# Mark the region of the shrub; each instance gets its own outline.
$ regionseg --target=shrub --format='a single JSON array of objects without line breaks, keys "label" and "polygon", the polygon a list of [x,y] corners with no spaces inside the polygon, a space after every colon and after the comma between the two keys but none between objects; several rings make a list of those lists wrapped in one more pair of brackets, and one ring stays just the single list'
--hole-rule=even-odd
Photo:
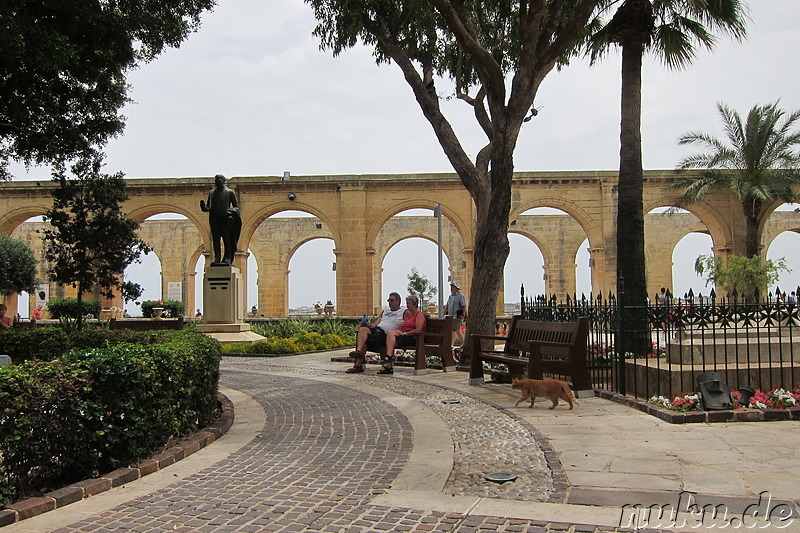
[{"label": "shrub", "polygon": [[154,315],[152,309],[155,307],[160,307],[164,309],[162,316],[166,318],[176,318],[184,315],[185,309],[183,302],[176,300],[149,300],[141,302],[141,308],[144,318],[153,318]]},{"label": "shrub", "polygon": [[0,368],[0,455],[4,458],[0,464],[0,494],[6,496],[25,496],[38,489],[66,484],[137,461],[162,447],[169,438],[185,435],[210,422],[215,413],[220,354],[219,344],[196,330],[158,332],[149,338],[161,341],[148,344],[123,343],[99,348],[75,349],[53,361],[31,361],[18,365]]},{"label": "shrub", "polygon": [[130,343],[151,344],[163,342],[169,332],[165,331],[145,331],[111,330],[99,327],[89,327],[67,334],[61,327],[49,326],[33,328],[12,328],[0,330],[0,352],[9,355],[16,364],[20,363],[26,360],[34,359],[48,361],[58,358],[73,348],[97,348],[120,343]]},{"label": "shrub", "polygon": [[57,319],[64,318],[76,318],[88,315],[98,318],[100,314],[100,302],[96,300],[82,300],[79,308],[77,298],[57,298],[47,302],[47,308],[53,318]]}]

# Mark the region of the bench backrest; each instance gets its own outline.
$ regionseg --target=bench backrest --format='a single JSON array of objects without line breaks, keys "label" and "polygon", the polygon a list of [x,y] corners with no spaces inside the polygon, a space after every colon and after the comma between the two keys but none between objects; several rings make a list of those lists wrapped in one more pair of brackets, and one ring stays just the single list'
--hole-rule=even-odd
[{"label": "bench backrest", "polygon": [[580,316],[576,322],[554,322],[536,321],[523,319],[519,316],[514,316],[508,334],[508,339],[503,351],[517,355],[521,352],[528,352],[528,341],[539,341],[562,346],[548,346],[542,349],[543,354],[557,357],[570,355],[574,356],[586,351],[586,341],[588,329],[588,319]]},{"label": "bench backrest", "polygon": [[430,337],[423,337],[425,340],[425,350],[428,355],[440,355],[437,350],[444,349],[450,350],[452,333],[452,316],[448,316],[441,318],[426,317],[425,333],[442,334],[444,338],[436,339],[433,343]]}]

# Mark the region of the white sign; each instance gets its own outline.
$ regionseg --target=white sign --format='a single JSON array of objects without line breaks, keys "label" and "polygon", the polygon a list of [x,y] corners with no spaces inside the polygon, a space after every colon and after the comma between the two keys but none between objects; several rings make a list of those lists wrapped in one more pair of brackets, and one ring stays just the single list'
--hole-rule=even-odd
[{"label": "white sign", "polygon": [[35,293],[35,307],[40,305],[44,308],[46,308],[47,303],[49,300],[49,284],[41,284],[36,286]]},{"label": "white sign", "polygon": [[167,282],[167,299],[171,300],[182,301],[182,282]]}]

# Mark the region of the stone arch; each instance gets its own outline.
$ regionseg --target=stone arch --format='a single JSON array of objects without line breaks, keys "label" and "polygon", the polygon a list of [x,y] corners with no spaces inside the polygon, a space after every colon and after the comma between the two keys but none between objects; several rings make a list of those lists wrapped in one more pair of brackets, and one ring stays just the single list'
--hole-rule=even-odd
[{"label": "stone arch", "polygon": [[[282,201],[275,204],[259,209],[244,220],[240,239],[239,248],[246,250],[259,226],[266,220],[274,215],[284,211],[301,211],[320,219],[330,233],[336,247],[341,241],[341,233],[336,225],[332,221],[332,217],[311,204],[299,201]],[[244,242],[248,246],[243,246]]]},{"label": "stone arch", "polygon": [[35,205],[29,205],[11,210],[0,217],[0,233],[7,235],[11,235],[16,228],[29,219],[38,216],[44,215],[47,209],[51,209],[52,205],[43,206]]},{"label": "stone arch", "polygon": [[[367,246],[373,246],[380,232],[387,222],[394,216],[401,212],[413,209],[428,209],[433,210],[438,202],[430,200],[418,199],[410,199],[393,203],[391,207],[386,208],[375,216],[367,232]],[[460,211],[456,208],[445,203],[442,203],[442,216],[448,220],[456,229],[465,248],[471,245],[472,240],[471,231],[471,227],[459,214]]]},{"label": "stone arch", "polygon": [[[588,238],[591,247],[602,251],[602,225],[595,222],[593,217],[572,201],[561,198],[546,197],[525,201],[512,211],[509,231],[524,234],[532,237],[534,233],[515,226],[527,210],[543,207],[555,208],[563,211],[570,220],[577,224],[581,232],[579,239],[574,235],[570,236],[569,224],[563,224],[556,228],[557,234],[550,235],[550,239],[558,239],[557,245],[541,237],[534,239],[544,258],[545,292],[549,294],[572,295],[576,292],[575,258],[582,243]],[[598,261],[598,275],[602,276],[602,262]],[[559,246],[563,248],[565,241],[570,245],[566,250],[558,250]]]},{"label": "stone arch", "polygon": [[548,207],[560,209],[572,217],[581,227],[589,240],[590,244],[596,246],[603,242],[603,232],[602,225],[597,222],[589,213],[574,202],[564,198],[558,197],[544,197],[536,199],[528,200],[512,210],[509,216],[509,220],[512,221],[519,216],[528,210],[540,207]]},{"label": "stone arch", "polygon": [[[687,206],[681,206],[681,209],[688,211],[694,215],[704,224],[712,238],[715,248],[727,248],[733,246],[731,232],[727,229],[727,225],[721,220],[719,212],[712,206],[704,201],[700,200]],[[665,199],[655,200],[645,204],[643,210],[645,214],[649,213],[653,210],[662,207],[673,207],[675,203]]]}]

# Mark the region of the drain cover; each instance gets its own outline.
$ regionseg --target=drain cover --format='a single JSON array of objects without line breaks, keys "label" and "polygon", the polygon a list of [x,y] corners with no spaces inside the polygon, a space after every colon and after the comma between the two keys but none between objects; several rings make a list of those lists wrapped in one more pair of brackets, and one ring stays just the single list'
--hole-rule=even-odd
[{"label": "drain cover", "polygon": [[497,483],[504,483],[509,481],[513,481],[517,479],[517,475],[509,472],[498,472],[496,473],[489,474],[485,476],[486,480]]},{"label": "drain cover", "polygon": [[441,401],[443,402],[441,403],[448,404],[456,404],[460,403],[460,400],[456,399],[446,399]]}]

